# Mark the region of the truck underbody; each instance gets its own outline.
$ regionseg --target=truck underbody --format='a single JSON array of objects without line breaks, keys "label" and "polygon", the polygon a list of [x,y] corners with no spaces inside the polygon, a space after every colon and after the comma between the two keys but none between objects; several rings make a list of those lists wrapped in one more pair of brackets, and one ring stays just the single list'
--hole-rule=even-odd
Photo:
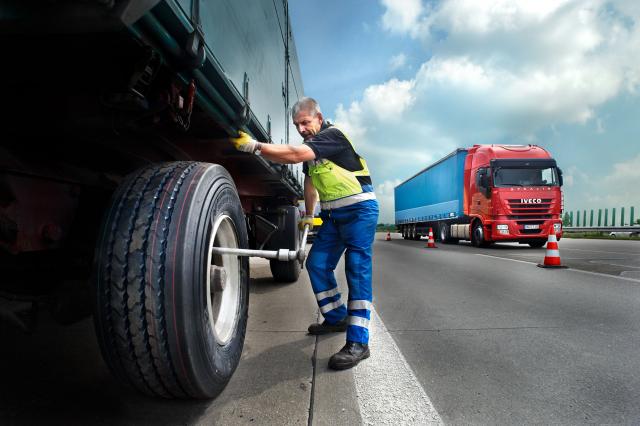
[{"label": "truck underbody", "polygon": [[[227,139],[242,128],[261,140],[289,143],[284,131],[288,119],[290,54],[282,54],[282,108],[258,119],[250,103],[250,94],[264,91],[250,82],[246,71],[243,88],[233,84],[206,43],[207,38],[173,1],[120,1],[108,2],[56,2],[35,9],[10,1],[0,27],[0,39],[6,64],[0,73],[8,106],[5,110],[0,148],[0,267],[4,275],[0,288],[0,316],[28,332],[38,308],[48,308],[61,323],[70,323],[93,313],[104,357],[121,380],[148,394],[166,397],[212,397],[221,391],[238,363],[246,325],[248,301],[248,258],[211,254],[211,247],[296,249],[299,240],[297,203],[302,193],[300,170],[236,151]],[[271,261],[273,276],[280,281],[296,281],[302,265],[296,260],[287,262]],[[196,359],[184,359],[183,348],[197,348]],[[272,120],[280,120],[279,135],[272,134]],[[166,328],[171,314],[176,330]],[[221,358],[213,364],[206,361],[207,357]],[[171,282],[174,295],[165,292]],[[191,331],[194,322],[204,324]]]}]

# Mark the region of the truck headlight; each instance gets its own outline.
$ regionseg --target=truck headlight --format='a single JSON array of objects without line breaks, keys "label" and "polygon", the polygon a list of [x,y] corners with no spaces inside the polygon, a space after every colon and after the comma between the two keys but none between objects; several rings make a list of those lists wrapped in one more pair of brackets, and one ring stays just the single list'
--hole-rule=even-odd
[{"label": "truck headlight", "polygon": [[507,224],[498,224],[497,226],[496,224],[496,229],[501,230],[508,230],[509,228]]},{"label": "truck headlight", "polygon": [[556,232],[560,232],[562,227],[562,224],[560,223],[554,223],[553,228],[554,226],[554,231]]}]

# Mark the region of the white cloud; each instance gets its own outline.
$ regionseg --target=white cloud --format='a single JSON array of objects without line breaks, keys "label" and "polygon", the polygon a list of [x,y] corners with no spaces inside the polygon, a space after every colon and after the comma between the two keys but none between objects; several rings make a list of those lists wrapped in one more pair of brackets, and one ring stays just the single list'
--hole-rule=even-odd
[{"label": "white cloud", "polygon": [[401,179],[394,179],[385,181],[375,187],[376,196],[380,206],[380,210],[379,223],[394,223],[395,221],[394,188],[401,183]]},{"label": "white cloud", "polygon": [[611,207],[636,206],[640,205],[640,192],[638,189],[638,182],[640,182],[640,152],[627,160],[613,164],[611,171],[606,176],[595,178],[591,177],[586,173],[574,167],[569,169],[570,175],[575,174],[586,187],[586,200],[578,203],[570,203],[579,208],[587,208],[595,206],[600,207]]},{"label": "white cloud", "polygon": [[392,79],[383,84],[369,86],[365,90],[361,101],[352,102],[347,110],[341,103],[337,108],[335,122],[348,134],[353,138],[362,139],[370,128],[377,125],[388,125],[397,121],[415,101],[413,93],[414,81]]},{"label": "white cloud", "polygon": [[564,183],[565,187],[572,187],[579,183],[589,185],[590,181],[589,175],[585,173],[579,168],[575,165],[571,165],[563,175]]},{"label": "white cloud", "polygon": [[[640,8],[631,6],[630,2],[597,0],[495,0],[491,1],[451,0],[442,2],[433,8],[382,1],[386,8],[383,27],[394,34],[406,34],[421,40],[433,51],[433,57],[423,65],[416,78],[418,87],[423,87],[428,93],[430,86],[453,87],[463,91],[457,94],[460,103],[466,103],[464,90],[486,89],[485,102],[477,107],[485,110],[490,107],[507,122],[517,125],[509,132],[521,130],[528,134],[537,128],[555,123],[584,123],[594,117],[594,109],[624,91],[634,93],[640,83],[640,60],[636,50],[640,43]],[[517,128],[526,122],[527,129]]]},{"label": "white cloud", "polygon": [[609,181],[611,183],[618,183],[622,184],[626,182],[631,183],[636,190],[640,181],[640,153],[634,157],[624,162],[620,162],[613,165],[613,172],[605,178],[605,181]]},{"label": "white cloud", "polygon": [[454,0],[444,2],[435,14],[431,15],[428,23],[429,27],[444,26],[454,32],[467,32],[477,34],[485,34],[498,31],[512,31],[525,26],[535,25],[547,20],[572,0],[498,0],[488,1],[466,0]]},{"label": "white cloud", "polygon": [[[357,100],[348,105],[340,105],[335,113],[336,121],[353,139],[359,152],[367,159],[378,190],[390,197],[389,187],[398,178],[403,180],[458,147],[470,146],[476,143],[546,143],[541,137],[541,130],[566,129],[567,124],[589,129],[596,133],[604,130],[602,118],[597,115],[598,108],[623,95],[637,96],[640,88],[640,2],[593,0],[453,0],[427,3],[416,0],[380,0],[385,8],[381,26],[393,37],[407,36],[423,43],[429,56],[411,78],[393,79],[368,86]],[[592,188],[589,199],[616,203],[640,197],[632,182],[639,177],[631,174],[640,169],[640,157],[627,162],[616,164],[607,178],[603,170],[588,174],[576,164],[565,175],[566,188],[582,195],[567,194],[567,198],[580,205],[589,193],[584,188]],[[391,222],[392,202],[382,201],[386,206],[380,221]],[[401,66],[407,59],[401,54],[391,59],[390,67]],[[615,185],[616,191],[605,190],[605,185]]]},{"label": "white cloud", "polygon": [[414,81],[403,81],[395,79],[391,79],[387,83],[378,85],[369,86],[364,92],[363,101],[370,106],[373,112],[381,122],[395,120],[401,117],[406,110],[416,100],[413,93]]},{"label": "white cloud", "polygon": [[404,53],[400,53],[398,54],[393,56],[390,60],[390,67],[392,71],[394,71],[402,68],[406,65],[407,59],[406,55]]},{"label": "white cloud", "polygon": [[573,187],[575,181],[574,176],[575,175],[569,174],[568,174],[564,176],[564,183],[565,187]]},{"label": "white cloud", "polygon": [[495,86],[495,79],[498,74],[484,68],[480,65],[472,63],[467,57],[455,57],[443,59],[436,58],[423,64],[417,74],[416,78],[420,89],[428,91],[431,85],[448,85],[470,91],[485,90],[493,89]]},{"label": "white cloud", "polygon": [[382,18],[382,25],[384,29],[394,33],[402,34],[405,33],[414,33],[419,28],[418,21],[424,10],[421,0],[382,0],[382,4],[387,8]]},{"label": "white cloud", "polygon": [[365,126],[362,109],[359,102],[353,102],[349,108],[345,109],[343,105],[339,104],[335,114],[336,115],[335,124],[348,135],[351,140],[363,140],[367,130]]}]

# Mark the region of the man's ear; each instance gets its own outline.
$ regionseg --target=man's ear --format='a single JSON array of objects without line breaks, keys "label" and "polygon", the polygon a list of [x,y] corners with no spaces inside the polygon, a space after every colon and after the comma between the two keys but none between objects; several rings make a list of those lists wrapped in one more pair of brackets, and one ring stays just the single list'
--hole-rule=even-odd
[{"label": "man's ear", "polygon": [[317,115],[320,121],[323,122],[324,120],[324,118],[321,112],[318,112]]}]

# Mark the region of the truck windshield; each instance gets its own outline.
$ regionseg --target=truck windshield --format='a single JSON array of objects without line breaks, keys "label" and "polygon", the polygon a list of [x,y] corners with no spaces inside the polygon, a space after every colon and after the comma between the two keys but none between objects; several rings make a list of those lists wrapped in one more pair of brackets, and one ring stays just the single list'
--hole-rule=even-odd
[{"label": "truck windshield", "polygon": [[498,167],[494,169],[493,177],[494,187],[521,186],[558,186],[558,176],[556,167],[540,168],[516,168]]}]

